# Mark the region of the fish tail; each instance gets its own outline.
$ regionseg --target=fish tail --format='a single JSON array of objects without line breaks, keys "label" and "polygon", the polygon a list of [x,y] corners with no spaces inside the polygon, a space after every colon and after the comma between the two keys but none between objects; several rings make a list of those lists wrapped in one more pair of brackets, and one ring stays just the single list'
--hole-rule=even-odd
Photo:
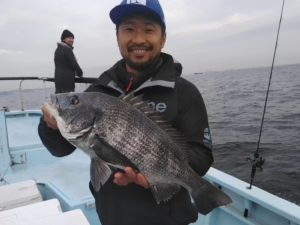
[{"label": "fish tail", "polygon": [[231,198],[221,190],[209,182],[198,176],[198,179],[194,180],[195,184],[190,187],[192,188],[191,193],[192,197],[197,208],[199,213],[205,215],[212,211],[214,209],[218,207],[226,205],[232,202]]}]

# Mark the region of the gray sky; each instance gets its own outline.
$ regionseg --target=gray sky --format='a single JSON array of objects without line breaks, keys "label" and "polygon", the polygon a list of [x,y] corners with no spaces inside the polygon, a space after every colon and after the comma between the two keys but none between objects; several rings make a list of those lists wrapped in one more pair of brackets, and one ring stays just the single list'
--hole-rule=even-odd
[{"label": "gray sky", "polygon": [[[54,69],[53,55],[63,29],[67,28],[75,34],[74,52],[84,72],[84,76],[98,76],[103,70],[107,69],[120,58],[115,36],[115,28],[108,15],[111,8],[120,2],[120,0],[0,0],[0,76],[48,76],[53,77]],[[183,64],[184,69],[183,73],[201,72],[211,70],[219,70],[265,66],[271,65],[281,8],[282,0],[160,0],[165,12],[167,27],[167,42],[164,51],[171,54]],[[277,56],[275,64],[291,64],[300,62],[300,0],[287,0],[285,6]]]}]

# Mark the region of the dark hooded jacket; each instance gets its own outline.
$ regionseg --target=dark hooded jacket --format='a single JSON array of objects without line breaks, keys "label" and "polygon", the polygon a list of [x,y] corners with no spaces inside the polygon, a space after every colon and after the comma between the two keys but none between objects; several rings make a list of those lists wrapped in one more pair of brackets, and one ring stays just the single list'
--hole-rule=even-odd
[{"label": "dark hooded jacket", "polygon": [[55,52],[54,58],[55,68],[55,85],[56,93],[69,92],[74,91],[75,89],[75,76],[81,77],[83,73],[77,61],[73,52],[73,48],[63,42],[57,44],[57,48]]},{"label": "dark hooded jacket", "polygon": [[[133,90],[136,95],[143,94],[143,99],[147,102],[156,110],[164,114],[168,120],[184,134],[190,147],[188,153],[189,163],[194,170],[201,176],[205,174],[213,162],[213,158],[211,150],[211,142],[206,109],[202,98],[197,88],[191,83],[180,76],[182,68],[180,64],[175,62],[171,56],[163,53],[162,52],[161,59],[148,69],[137,76],[134,76],[126,71],[123,60],[119,61],[111,68],[102,74],[96,82],[89,87],[86,91],[97,91],[109,94],[115,96],[119,96],[127,91]],[[126,186],[119,186],[113,183],[113,177],[111,177],[97,193],[90,184],[90,188],[95,198],[98,215],[103,225],[168,225],[181,225],[190,223],[196,221],[198,213],[196,208],[191,202],[190,196],[186,190],[182,189],[168,201],[157,205],[150,190],[134,184],[130,184]],[[71,153],[75,148],[64,139],[58,132],[47,127],[42,117],[39,127],[39,133],[42,140],[45,145],[53,155],[59,156],[63,156]]]}]

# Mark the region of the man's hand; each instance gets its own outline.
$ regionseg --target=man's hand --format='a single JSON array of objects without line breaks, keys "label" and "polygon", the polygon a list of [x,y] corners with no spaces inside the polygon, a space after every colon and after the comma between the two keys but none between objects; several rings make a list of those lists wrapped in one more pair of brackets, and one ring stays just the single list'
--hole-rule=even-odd
[{"label": "man's hand", "polygon": [[150,185],[149,184],[145,176],[141,173],[139,173],[135,171],[130,167],[126,167],[124,171],[125,172],[119,172],[115,173],[114,178],[114,183],[121,186],[125,186],[129,184],[130,183],[134,183],[141,186],[145,188],[149,188]]},{"label": "man's hand", "polygon": [[55,118],[50,114],[45,106],[43,106],[41,110],[42,110],[44,117],[44,121],[46,122],[47,126],[55,130],[59,129],[58,128],[57,123]]}]

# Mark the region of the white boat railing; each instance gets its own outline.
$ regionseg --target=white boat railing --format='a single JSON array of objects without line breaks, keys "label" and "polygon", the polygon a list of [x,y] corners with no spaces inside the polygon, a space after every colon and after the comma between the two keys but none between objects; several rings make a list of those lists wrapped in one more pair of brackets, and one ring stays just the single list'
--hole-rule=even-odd
[{"label": "white boat railing", "polygon": [[[20,102],[20,110],[23,111],[25,110],[24,106],[23,91],[23,90],[22,86],[24,81],[27,80],[34,81],[32,80],[42,81],[43,83],[43,91],[44,89],[43,95],[43,99],[46,99],[46,94],[45,90],[46,90],[45,86],[45,82],[54,82],[54,78],[48,77],[0,77],[0,81],[19,81],[18,89]],[[97,79],[98,78],[90,77],[76,77],[75,79],[75,83],[85,83],[87,84],[95,82]],[[10,109],[5,106],[2,106],[4,111],[8,111]]]},{"label": "white boat railing", "polygon": [[10,166],[11,160],[10,161],[11,158],[9,154],[9,146],[8,141],[7,128],[6,121],[5,112],[0,110],[0,184],[4,182],[4,178]]}]

